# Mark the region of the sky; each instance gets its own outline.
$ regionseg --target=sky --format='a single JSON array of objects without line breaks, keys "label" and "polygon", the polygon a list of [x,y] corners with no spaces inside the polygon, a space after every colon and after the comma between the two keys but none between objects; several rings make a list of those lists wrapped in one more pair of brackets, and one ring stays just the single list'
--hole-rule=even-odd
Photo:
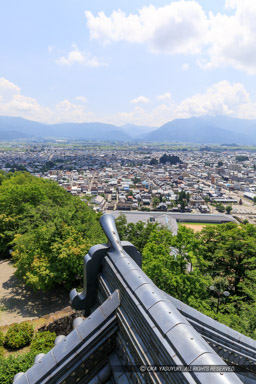
[{"label": "sky", "polygon": [[256,119],[256,0],[187,0],[176,1],[166,0],[90,0],[9,0],[1,3],[0,24],[0,115],[21,117],[46,123],[98,121],[117,125],[132,124],[155,127],[177,118],[188,118],[193,116],[218,115],[250,119]]}]

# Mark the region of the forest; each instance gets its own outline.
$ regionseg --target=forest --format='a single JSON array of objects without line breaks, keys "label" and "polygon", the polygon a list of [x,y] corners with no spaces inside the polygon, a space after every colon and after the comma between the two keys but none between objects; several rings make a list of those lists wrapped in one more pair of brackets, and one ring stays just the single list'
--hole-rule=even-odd
[{"label": "forest", "polygon": [[[206,226],[201,232],[195,233],[190,229],[180,225],[177,236],[173,236],[169,230],[154,223],[146,223],[127,224],[125,216],[122,215],[115,219],[121,240],[127,240],[134,244],[142,254],[143,269],[159,288],[215,319],[251,337],[256,338],[256,227],[251,224],[240,224],[232,223]],[[17,276],[35,290],[49,291],[57,285],[61,285],[69,289],[82,285],[83,257],[93,245],[107,241],[99,223],[100,215],[96,213],[83,201],[78,197],[74,197],[54,182],[35,177],[25,172],[6,173],[0,172],[0,257],[5,258],[11,256],[15,264]]]}]

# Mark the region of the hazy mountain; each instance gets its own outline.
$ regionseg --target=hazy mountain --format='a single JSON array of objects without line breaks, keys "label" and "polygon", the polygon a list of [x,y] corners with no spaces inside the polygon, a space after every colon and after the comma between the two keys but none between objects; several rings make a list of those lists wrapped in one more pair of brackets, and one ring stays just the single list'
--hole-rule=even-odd
[{"label": "hazy mountain", "polygon": [[61,137],[66,137],[78,139],[92,140],[115,141],[113,140],[123,141],[127,141],[131,140],[131,136],[128,135],[124,132],[118,127],[114,125],[95,122],[96,123],[64,123],[52,125],[51,126],[56,136]]},{"label": "hazy mountain", "polygon": [[28,138],[57,137],[61,137],[77,139],[111,141],[127,141],[132,140],[130,136],[124,132],[118,127],[114,125],[101,123],[67,123],[48,125],[32,121],[17,117],[0,117],[0,140],[9,140],[21,138]]},{"label": "hazy mountain", "polygon": [[241,119],[229,117],[227,116],[205,116],[207,117],[202,117],[196,118],[200,121],[212,125],[212,124],[220,128],[234,132],[238,132],[254,138],[256,142],[256,120]]},{"label": "hazy mountain", "polygon": [[[175,142],[208,143],[216,144],[227,143],[252,144],[252,142],[256,142],[256,123],[255,121],[245,120],[235,119],[223,117],[203,117],[197,118],[193,117],[188,119],[177,119],[165,124],[158,129],[146,135],[144,139],[146,141],[170,141]],[[253,131],[253,127],[255,124],[255,134]]]},{"label": "hazy mountain", "polygon": [[158,127],[140,126],[133,124],[126,124],[120,127],[120,128],[126,133],[130,136],[135,139],[143,139],[146,134],[154,130],[158,129]]},{"label": "hazy mountain", "polygon": [[39,138],[52,137],[88,140],[111,141],[128,141],[132,140],[155,141],[186,142],[205,144],[229,144],[233,143],[242,144],[256,144],[256,120],[237,119],[224,116],[213,117],[209,116],[194,118],[173,120],[156,129],[146,126],[139,126],[130,124],[120,127],[111,124],[97,123],[65,123],[49,125],[36,122],[17,117],[0,117],[0,140],[13,140],[21,138]]},{"label": "hazy mountain", "polygon": [[8,136],[7,132],[16,132],[13,136],[14,140],[15,138],[30,137],[34,137],[51,136],[52,134],[51,126],[33,121],[28,120],[18,117],[14,117],[0,116],[0,130],[1,136]]},{"label": "hazy mountain", "polygon": [[29,138],[29,135],[24,134],[20,132],[14,131],[0,131],[0,140],[9,141],[9,140],[24,139]]}]

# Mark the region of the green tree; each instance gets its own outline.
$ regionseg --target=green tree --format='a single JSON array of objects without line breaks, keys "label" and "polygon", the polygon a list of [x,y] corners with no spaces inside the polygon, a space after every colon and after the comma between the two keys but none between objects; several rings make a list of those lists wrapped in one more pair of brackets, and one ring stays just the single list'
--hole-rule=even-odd
[{"label": "green tree", "polygon": [[227,205],[225,209],[227,214],[230,214],[232,210],[232,206],[228,205],[228,207]]},{"label": "green tree", "polygon": [[255,244],[256,228],[252,224],[240,225],[233,223],[229,223],[216,226],[205,227],[198,236],[199,242],[198,250],[203,258],[208,263],[207,272],[214,278],[220,276],[224,277],[228,280],[229,288],[231,295],[231,300],[235,306],[238,315],[244,302],[252,304],[256,302],[256,242]]},{"label": "green tree", "polygon": [[153,199],[153,208],[155,208],[159,205],[160,201],[160,199],[156,198],[155,196]]},{"label": "green tree", "polygon": [[12,255],[15,261],[17,269],[16,274],[34,289],[48,290],[56,284],[63,284],[69,288],[76,283],[76,276],[81,276],[82,270],[83,255],[87,252],[90,246],[106,240],[99,225],[99,216],[77,197],[72,196],[54,182],[34,177],[27,173],[16,172],[2,181],[0,188],[0,227],[2,231],[0,238],[0,248],[3,254],[8,254],[8,249],[13,248]]},{"label": "green tree", "polygon": [[[210,278],[201,274],[199,269],[195,266],[193,270],[189,272],[188,267],[189,259],[193,257],[185,252],[185,248],[181,246],[180,239],[175,241],[171,234],[168,230],[162,229],[161,230],[152,232],[149,240],[143,250],[143,269],[147,275],[151,278],[158,287],[164,291],[188,304],[193,306],[198,309],[205,307],[210,311],[210,307],[205,300],[209,296],[207,288],[211,282]],[[172,249],[172,245],[177,245],[180,244],[180,248]],[[180,237],[185,237],[184,235]]]},{"label": "green tree", "polygon": [[225,212],[225,206],[221,203],[216,203],[216,209],[220,212]]},{"label": "green tree", "polygon": [[159,162],[163,164],[166,164],[168,162],[173,165],[180,163],[182,163],[182,161],[178,156],[174,155],[170,155],[164,154],[161,158],[160,156]]},{"label": "green tree", "polygon": [[244,155],[238,155],[237,157],[236,155],[236,159],[238,162],[242,162],[250,160],[249,159],[249,157]]},{"label": "green tree", "polygon": [[150,161],[150,165],[157,165],[158,164],[158,160],[156,158],[152,158]]}]

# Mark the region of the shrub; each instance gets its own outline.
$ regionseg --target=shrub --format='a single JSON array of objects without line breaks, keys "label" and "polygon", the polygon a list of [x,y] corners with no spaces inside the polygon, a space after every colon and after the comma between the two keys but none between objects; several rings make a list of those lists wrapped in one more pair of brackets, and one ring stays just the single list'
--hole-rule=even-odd
[{"label": "shrub", "polygon": [[35,337],[32,341],[31,346],[31,351],[35,351],[38,353],[47,353],[50,349],[54,347],[54,341],[56,337],[56,333],[55,332],[45,331],[43,332],[38,332]]},{"label": "shrub", "polygon": [[1,358],[4,354],[4,350],[3,346],[0,346],[0,356]]},{"label": "shrub", "polygon": [[24,372],[30,368],[33,364],[36,353],[30,352],[28,353],[23,355],[17,356],[10,356],[7,358],[0,357],[0,383],[3,384],[12,384],[14,376],[19,372]]},{"label": "shrub", "polygon": [[7,346],[11,348],[16,349],[23,347],[29,344],[33,338],[34,331],[33,328],[32,324],[26,323],[21,323],[19,324],[14,324],[10,326],[5,336],[4,343]]},{"label": "shrub", "polygon": [[0,330],[0,347],[2,347],[4,343],[4,336],[2,332]]}]

